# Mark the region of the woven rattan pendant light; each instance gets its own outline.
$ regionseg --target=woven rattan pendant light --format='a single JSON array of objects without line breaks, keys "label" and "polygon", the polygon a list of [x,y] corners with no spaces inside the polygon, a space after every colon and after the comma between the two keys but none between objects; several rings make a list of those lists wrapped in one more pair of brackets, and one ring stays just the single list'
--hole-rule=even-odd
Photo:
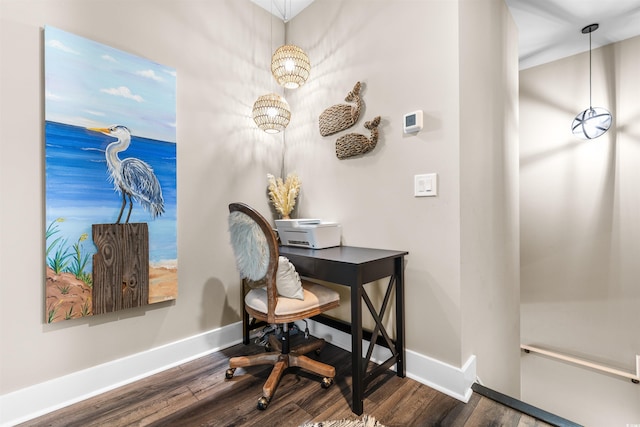
[{"label": "woven rattan pendant light", "polygon": [[590,104],[589,108],[579,113],[574,119],[572,123],[572,133],[576,136],[583,139],[595,139],[602,135],[608,130],[611,125],[612,120],[612,116],[610,112],[604,108],[600,107],[593,107],[591,101],[591,33],[599,28],[599,24],[595,23],[585,27],[580,31],[584,34],[589,34],[589,90]]},{"label": "woven rattan pendant light", "polygon": [[303,85],[308,79],[310,72],[310,62],[307,54],[299,46],[289,44],[278,47],[272,56],[271,69],[273,76],[280,85],[289,89],[294,89]]},{"label": "woven rattan pendant light", "polygon": [[[293,44],[284,44],[275,50],[272,56],[271,65],[272,74],[280,86],[289,89],[295,89],[303,85],[307,80],[309,76],[311,67],[309,58],[303,49]],[[291,0],[288,0],[289,6],[287,11],[287,0],[283,0],[283,10],[278,9],[284,22],[288,21],[292,13]],[[286,40],[286,27],[285,25],[285,42]]]},{"label": "woven rattan pendant light", "polygon": [[291,116],[289,105],[283,97],[274,93],[269,93],[258,98],[253,105],[253,119],[258,127],[267,133],[277,133],[285,129],[289,123]]}]

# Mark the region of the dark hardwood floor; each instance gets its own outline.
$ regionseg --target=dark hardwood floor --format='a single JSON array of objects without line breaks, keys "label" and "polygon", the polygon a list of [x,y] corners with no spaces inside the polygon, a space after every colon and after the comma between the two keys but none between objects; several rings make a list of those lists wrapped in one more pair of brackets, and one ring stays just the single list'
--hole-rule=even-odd
[{"label": "dark hardwood floor", "polygon": [[[322,389],[317,377],[295,368],[284,376],[268,408],[264,412],[256,409],[257,400],[261,395],[262,386],[270,371],[269,366],[238,369],[232,380],[225,380],[228,357],[261,352],[263,348],[256,345],[239,345],[220,351],[24,423],[24,426],[229,426],[262,426],[295,427],[306,422],[359,418],[350,410],[351,398],[350,353],[329,344],[317,358],[336,367],[336,383],[327,389]],[[424,426],[522,426],[537,427],[549,425],[474,392],[466,404],[408,378],[400,378],[390,371],[377,379],[369,386],[364,404],[365,413],[373,416],[387,427]]]}]

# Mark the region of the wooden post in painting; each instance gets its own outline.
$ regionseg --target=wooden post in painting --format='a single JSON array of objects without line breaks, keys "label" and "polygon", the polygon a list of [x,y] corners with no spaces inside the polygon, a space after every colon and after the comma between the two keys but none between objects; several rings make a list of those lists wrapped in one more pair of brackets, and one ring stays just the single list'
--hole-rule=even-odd
[{"label": "wooden post in painting", "polygon": [[93,314],[100,314],[148,304],[149,292],[149,256],[148,227],[146,223],[130,223],[126,224],[92,224],[93,240],[98,250],[93,257],[93,287],[92,298]]}]

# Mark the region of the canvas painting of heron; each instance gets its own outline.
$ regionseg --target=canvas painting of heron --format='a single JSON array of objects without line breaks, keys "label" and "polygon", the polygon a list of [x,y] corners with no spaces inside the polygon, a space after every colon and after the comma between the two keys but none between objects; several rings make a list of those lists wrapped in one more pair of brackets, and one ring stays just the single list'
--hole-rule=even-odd
[{"label": "canvas painting of heron", "polygon": [[[47,25],[44,30],[45,96],[45,241],[46,295],[45,322],[54,322],[98,314],[95,303],[98,288],[96,271],[101,251],[95,236],[98,228],[106,236],[125,234],[127,253],[118,269],[128,271],[144,259],[144,268],[133,270],[131,284],[117,278],[114,291],[108,290],[110,300],[115,293],[136,292],[144,298],[143,305],[177,299],[177,280],[176,93],[176,71],[172,68]],[[143,294],[138,290],[142,282],[147,287]],[[132,245],[131,240],[140,238],[140,242]],[[140,270],[149,277],[139,278]],[[114,251],[110,245],[106,252]]]}]

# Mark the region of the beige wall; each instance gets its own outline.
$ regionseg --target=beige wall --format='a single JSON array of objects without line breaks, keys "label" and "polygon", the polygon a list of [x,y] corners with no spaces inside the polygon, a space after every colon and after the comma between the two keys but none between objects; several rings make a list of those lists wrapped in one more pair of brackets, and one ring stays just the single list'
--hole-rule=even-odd
[{"label": "beige wall", "polygon": [[[279,173],[283,156],[285,172],[297,171],[303,182],[299,216],[315,216],[343,223],[343,244],[409,250],[406,267],[407,348],[458,367],[473,353],[479,354],[478,373],[486,384],[508,392],[518,388],[518,367],[507,348],[513,347],[513,333],[491,337],[491,348],[479,344],[485,329],[470,326],[476,318],[492,330],[501,315],[505,325],[516,325],[518,320],[512,294],[517,287],[514,235],[513,188],[506,188],[513,177],[512,127],[516,113],[511,107],[516,87],[511,41],[499,49],[491,62],[472,62],[485,76],[494,67],[500,77],[492,79],[491,87],[498,95],[489,102],[498,109],[485,136],[475,139],[460,122],[469,118],[476,127],[485,123],[485,109],[477,117],[461,103],[477,104],[479,97],[463,79],[479,79],[461,68],[461,55],[468,49],[489,49],[490,45],[473,42],[474,33],[461,28],[461,22],[480,30],[498,24],[488,42],[516,38],[502,0],[485,0],[490,9],[471,21],[472,2],[442,1],[317,1],[288,24],[288,38],[308,50],[313,67],[310,81],[297,91],[286,94],[294,112],[282,154],[282,136],[268,136],[257,130],[248,117],[253,100],[273,87],[268,67],[271,26],[267,12],[245,1],[48,1],[0,0],[2,21],[1,114],[2,239],[1,244],[1,394],[235,322],[239,319],[237,276],[225,232],[226,204],[241,199],[266,212],[269,208],[264,193],[266,173]],[[42,28],[45,23],[176,68],[178,73],[178,209],[179,297],[174,303],[53,325],[43,325],[43,175]],[[375,150],[362,158],[337,160],[334,149],[335,137],[322,138],[317,131],[317,117],[324,108],[341,101],[358,79],[364,83],[365,112],[352,131],[366,133],[362,122],[381,114],[381,138]],[[432,172],[439,173],[439,196],[434,198],[413,198],[413,175]],[[425,128],[418,135],[402,135],[402,114],[418,109],[425,111]],[[477,254],[484,261],[487,246],[504,255],[498,269],[494,258],[486,265],[462,266]],[[483,183],[495,189],[489,198],[463,199],[474,191],[475,169]],[[473,166],[473,155],[487,151],[492,153]],[[488,220],[499,227],[490,233],[483,231]],[[122,21],[115,26],[104,17],[116,15]],[[282,37],[282,30],[274,20],[275,38]],[[473,211],[484,211],[483,218],[473,219]],[[491,368],[497,358],[504,370]],[[493,298],[499,298],[495,319]],[[485,160],[492,165],[491,171],[484,171]],[[480,292],[488,285],[491,293]]]},{"label": "beige wall", "polygon": [[[570,125],[575,115],[589,106],[589,52],[523,71],[520,76],[521,200],[521,238],[522,342],[541,346],[635,373],[635,356],[640,353],[640,285],[640,193],[638,185],[640,181],[640,80],[640,37],[593,50],[593,105],[608,108],[615,118],[611,130],[598,139],[585,142],[571,136]],[[590,426],[623,426],[640,422],[640,388],[629,381],[533,356],[522,357],[522,397],[532,403]]]},{"label": "beige wall", "polygon": [[515,25],[506,7],[500,2],[485,3],[469,0],[462,2],[461,14],[460,67],[461,72],[460,117],[461,235],[462,331],[463,355],[476,354],[478,358],[478,377],[483,384],[514,397],[520,396],[519,371],[519,353],[520,333],[519,328],[520,300],[519,275],[518,152],[518,39]]}]

